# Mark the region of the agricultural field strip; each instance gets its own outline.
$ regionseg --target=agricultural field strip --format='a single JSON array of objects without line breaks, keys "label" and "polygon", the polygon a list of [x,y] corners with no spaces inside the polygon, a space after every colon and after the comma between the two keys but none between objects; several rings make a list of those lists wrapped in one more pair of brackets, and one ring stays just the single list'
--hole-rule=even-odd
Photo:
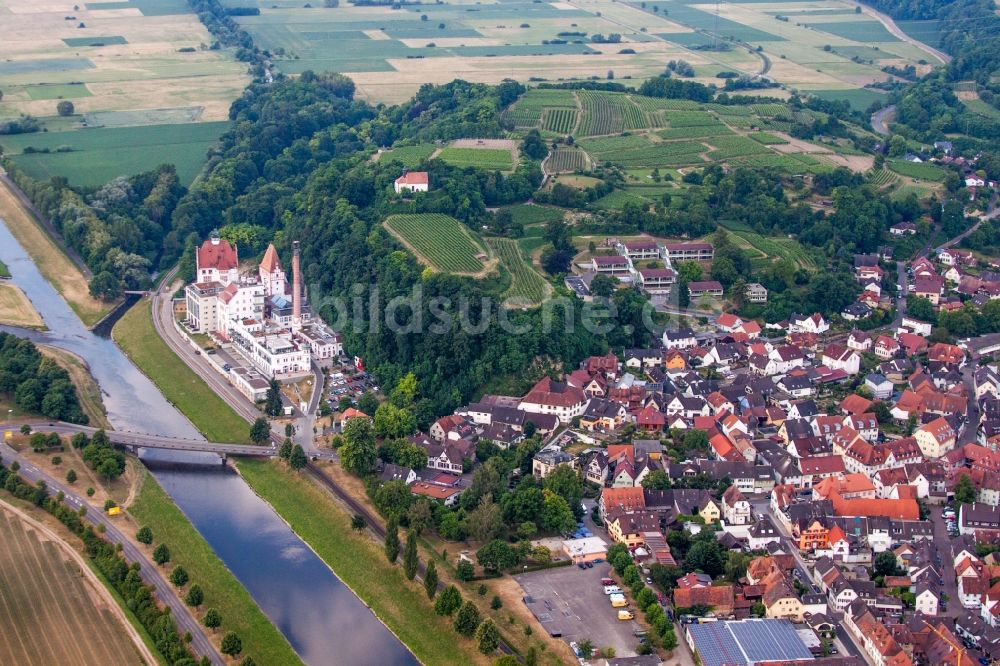
[{"label": "agricultural field strip", "polygon": [[[5,527],[1,558],[7,565],[2,568],[11,578],[0,574],[0,578],[7,578],[4,587],[7,594],[0,596],[8,636],[15,635],[22,650],[20,658],[8,659],[3,663],[84,663],[128,663],[138,658],[124,630],[110,611],[95,604],[74,564],[59,550],[60,546],[41,537],[5,512],[0,510],[0,520]],[[31,635],[22,639],[17,620],[37,619]],[[96,615],[109,626],[100,629],[86,619]],[[27,606],[11,607],[15,599],[27,602]],[[46,640],[39,632],[49,637],[60,636],[61,640]],[[13,641],[5,649],[13,651]],[[22,594],[10,594],[20,588]]]}]

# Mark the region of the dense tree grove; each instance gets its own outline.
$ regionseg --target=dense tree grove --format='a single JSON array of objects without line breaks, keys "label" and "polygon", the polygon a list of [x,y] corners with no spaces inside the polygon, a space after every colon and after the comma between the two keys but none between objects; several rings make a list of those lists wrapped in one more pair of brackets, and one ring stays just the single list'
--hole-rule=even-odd
[{"label": "dense tree grove", "polygon": [[4,164],[13,179],[26,193],[38,209],[48,217],[70,247],[79,254],[94,274],[90,290],[94,297],[111,300],[120,296],[123,289],[148,288],[150,270],[176,261],[178,254],[163,247],[170,230],[172,213],[184,190],[172,165],[163,165],[155,170],[128,178],[119,177],[86,196],[70,188],[66,179],[54,178],[47,182],[37,181],[27,176],[8,159]]},{"label": "dense tree grove", "polygon": [[[905,89],[899,97],[897,119],[903,131],[915,138],[925,141],[939,140],[943,133],[964,133],[972,139],[960,139],[955,143],[962,149],[988,149],[992,156],[986,161],[995,168],[997,164],[996,140],[1000,137],[1000,126],[990,117],[970,111],[954,94],[952,84],[959,81],[975,81],[980,99],[996,108],[1000,108],[1000,84],[991,76],[1000,66],[1000,18],[994,12],[995,6],[987,0],[877,0],[869,3],[897,19],[938,19],[941,32],[940,47],[954,57],[948,65],[933,72],[915,85]],[[1000,170],[989,173],[992,178],[1000,177]]]},{"label": "dense tree grove", "polygon": [[76,391],[67,372],[52,359],[44,357],[31,341],[0,331],[0,394],[12,400],[13,404],[21,410],[72,423],[86,424],[88,419],[81,409]]}]

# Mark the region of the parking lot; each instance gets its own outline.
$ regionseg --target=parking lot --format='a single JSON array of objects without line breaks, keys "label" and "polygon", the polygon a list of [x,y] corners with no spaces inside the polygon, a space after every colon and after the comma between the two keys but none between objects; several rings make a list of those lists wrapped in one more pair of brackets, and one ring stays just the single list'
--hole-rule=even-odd
[{"label": "parking lot", "polygon": [[[640,627],[636,621],[621,621],[617,619],[618,609],[613,608],[603,590],[600,579],[609,575],[611,568],[606,562],[582,570],[575,566],[543,570],[515,576],[522,589],[528,606],[546,629],[552,634],[558,634],[567,642],[578,642],[589,639],[596,649],[609,646],[614,648],[617,656],[634,656],[640,640],[632,633]],[[631,606],[627,608],[635,614],[638,610]]]}]

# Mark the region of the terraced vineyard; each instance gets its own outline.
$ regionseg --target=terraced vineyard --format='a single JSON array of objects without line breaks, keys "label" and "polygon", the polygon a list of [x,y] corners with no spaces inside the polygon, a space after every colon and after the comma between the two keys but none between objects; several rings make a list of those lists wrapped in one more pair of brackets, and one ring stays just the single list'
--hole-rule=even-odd
[{"label": "terraced vineyard", "polygon": [[553,108],[545,111],[544,116],[543,129],[562,134],[568,134],[572,133],[576,125],[578,113],[577,108]]},{"label": "terraced vineyard", "polygon": [[546,165],[549,172],[554,173],[569,173],[586,170],[587,165],[586,156],[583,151],[575,148],[560,147],[552,153]]},{"label": "terraced vineyard", "polygon": [[730,158],[770,152],[765,146],[753,140],[743,136],[730,136],[726,137],[708,138],[708,142],[716,148],[708,154],[710,158],[718,160],[722,160]]},{"label": "terraced vineyard", "polygon": [[623,114],[619,106],[611,102],[608,95],[582,90],[578,93],[584,109],[579,131],[580,136],[592,136],[613,134],[622,132],[625,126]]},{"label": "terraced vineyard", "polygon": [[390,216],[383,224],[393,235],[414,252],[420,261],[441,272],[476,274],[486,269],[483,260],[485,253],[478,239],[474,238],[472,232],[455,218],[442,214],[407,214]]},{"label": "terraced vineyard", "polygon": [[682,141],[652,144],[645,136],[611,137],[579,141],[579,145],[586,150],[599,162],[612,161],[625,167],[642,166],[660,167],[695,164],[703,161],[698,155],[708,149],[702,144],[695,141]]},{"label": "terraced vineyard", "polygon": [[515,302],[507,304],[522,307],[536,305],[544,300],[548,291],[548,284],[542,277],[525,259],[516,240],[504,238],[490,238],[488,243],[511,276],[511,285],[504,293],[504,297]]},{"label": "terraced vineyard", "polygon": [[542,116],[542,109],[529,107],[513,106],[504,111],[503,116],[503,120],[511,124],[516,128],[521,129],[533,128],[537,126]]},{"label": "terraced vineyard", "polygon": [[890,184],[897,180],[897,175],[887,169],[883,169],[879,170],[874,170],[869,171],[866,177],[869,183],[877,187],[882,187]]},{"label": "terraced vineyard", "polygon": [[731,130],[724,126],[707,125],[705,126],[697,126],[672,128],[658,131],[657,134],[661,137],[668,140],[692,138],[712,137],[723,135],[731,135],[735,134]]},{"label": "terraced vineyard", "polygon": [[780,259],[786,259],[805,269],[817,269],[817,264],[812,254],[803,247],[797,240],[784,237],[767,237],[757,233],[746,225],[733,222],[720,220],[719,224],[727,229],[734,235],[741,239],[763,255],[767,263]]}]

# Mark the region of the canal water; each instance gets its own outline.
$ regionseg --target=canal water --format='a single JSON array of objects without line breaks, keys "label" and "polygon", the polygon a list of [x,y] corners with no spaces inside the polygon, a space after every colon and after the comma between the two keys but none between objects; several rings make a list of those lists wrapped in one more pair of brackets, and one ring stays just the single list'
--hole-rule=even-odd
[{"label": "canal water", "polygon": [[[219,466],[215,454],[144,451],[143,457],[154,476],[308,665],[418,664],[412,654],[336,576],[266,503],[232,470]],[[7,331],[73,352],[84,359],[101,387],[109,419],[115,429],[200,439],[200,434],[178,410],[168,403],[153,383],[135,367],[112,341],[89,332],[54,288],[44,278],[0,218],[0,259],[9,267],[13,281],[26,293],[50,330],[42,332],[3,327]],[[180,463],[213,463],[201,466]]]}]

